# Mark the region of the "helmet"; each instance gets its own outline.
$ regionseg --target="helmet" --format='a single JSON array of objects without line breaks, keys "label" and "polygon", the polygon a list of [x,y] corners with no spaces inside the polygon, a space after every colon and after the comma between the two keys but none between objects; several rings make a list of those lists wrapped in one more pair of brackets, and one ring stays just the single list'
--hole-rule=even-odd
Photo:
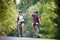
[{"label": "helmet", "polygon": [[22,11],[20,10],[17,11],[20,13],[22,13]]},{"label": "helmet", "polygon": [[39,11],[35,11],[33,12],[37,14],[38,12]]}]

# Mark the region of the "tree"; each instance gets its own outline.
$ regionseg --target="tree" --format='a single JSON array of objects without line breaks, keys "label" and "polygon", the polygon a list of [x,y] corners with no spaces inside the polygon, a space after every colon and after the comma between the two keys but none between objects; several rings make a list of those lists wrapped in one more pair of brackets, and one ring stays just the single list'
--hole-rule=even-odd
[{"label": "tree", "polygon": [[57,23],[57,28],[56,26],[57,32],[56,30],[55,37],[56,39],[60,39],[59,35],[60,37],[60,7],[59,3],[60,5],[60,0],[55,0],[57,7],[57,9],[53,12],[57,12],[56,13],[58,16],[55,20],[54,22]]},{"label": "tree", "polygon": [[17,8],[16,10],[16,5],[11,1],[13,0],[0,0],[0,36],[7,36],[9,32],[16,28],[16,24],[15,19],[16,19],[16,15],[17,11],[16,13]]},{"label": "tree", "polygon": [[39,1],[41,0],[21,0],[20,3],[19,9],[24,10],[22,11],[26,11],[31,5],[34,5]]}]

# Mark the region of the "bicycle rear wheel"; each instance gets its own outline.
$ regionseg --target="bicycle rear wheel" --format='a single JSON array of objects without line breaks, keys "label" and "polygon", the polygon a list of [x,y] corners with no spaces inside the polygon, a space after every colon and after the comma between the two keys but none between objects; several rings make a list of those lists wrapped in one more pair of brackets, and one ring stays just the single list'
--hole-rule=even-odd
[{"label": "bicycle rear wheel", "polygon": [[37,25],[35,25],[34,30],[34,36],[33,34],[34,38],[37,38],[39,33],[39,30]]},{"label": "bicycle rear wheel", "polygon": [[22,37],[22,28],[21,24],[18,28],[18,31],[19,37]]}]

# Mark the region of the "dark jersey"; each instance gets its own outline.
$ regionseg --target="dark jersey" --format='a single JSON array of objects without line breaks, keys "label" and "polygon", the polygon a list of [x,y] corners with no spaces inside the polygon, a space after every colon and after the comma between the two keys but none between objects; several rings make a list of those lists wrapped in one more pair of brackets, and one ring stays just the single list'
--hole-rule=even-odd
[{"label": "dark jersey", "polygon": [[40,17],[36,14],[32,14],[33,20],[33,22],[38,22],[39,24],[39,19]]}]

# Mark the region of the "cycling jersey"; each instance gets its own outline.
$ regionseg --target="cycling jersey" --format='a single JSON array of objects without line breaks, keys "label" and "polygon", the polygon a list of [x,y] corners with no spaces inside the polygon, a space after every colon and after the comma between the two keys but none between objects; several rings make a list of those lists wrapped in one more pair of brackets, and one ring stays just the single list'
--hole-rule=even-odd
[{"label": "cycling jersey", "polygon": [[39,23],[39,16],[36,14],[32,14],[33,18],[33,22],[34,22],[37,23],[35,22]]},{"label": "cycling jersey", "polygon": [[24,21],[24,15],[26,14],[23,14],[18,16],[18,21],[19,23]]}]

